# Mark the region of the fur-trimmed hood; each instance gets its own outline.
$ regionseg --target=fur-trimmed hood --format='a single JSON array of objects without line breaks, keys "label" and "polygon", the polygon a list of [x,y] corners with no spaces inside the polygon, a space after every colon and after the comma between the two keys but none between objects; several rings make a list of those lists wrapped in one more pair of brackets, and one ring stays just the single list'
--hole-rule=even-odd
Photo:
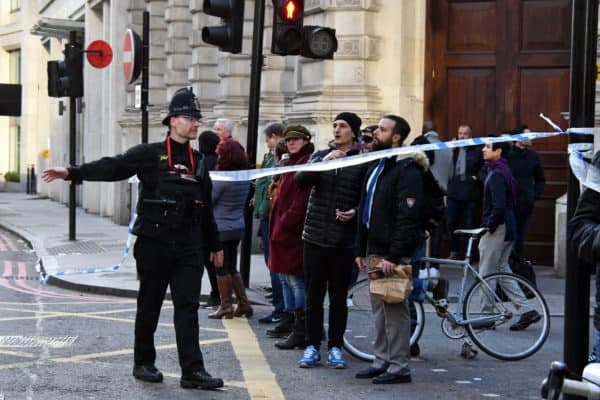
[{"label": "fur-trimmed hood", "polygon": [[424,152],[420,151],[413,152],[404,154],[400,154],[396,156],[396,162],[408,158],[412,158],[413,162],[417,165],[424,171],[428,171],[430,167],[430,163],[428,158]]}]

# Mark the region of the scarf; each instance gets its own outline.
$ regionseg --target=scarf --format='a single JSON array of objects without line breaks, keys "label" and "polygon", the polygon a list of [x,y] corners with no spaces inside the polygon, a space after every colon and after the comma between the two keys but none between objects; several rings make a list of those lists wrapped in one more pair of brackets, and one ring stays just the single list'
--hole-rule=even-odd
[{"label": "scarf", "polygon": [[485,164],[489,171],[495,169],[499,169],[504,177],[507,184],[508,192],[508,199],[511,205],[515,206],[516,196],[516,184],[513,176],[504,158],[500,158],[500,159],[492,161],[486,161]]},{"label": "scarf", "polygon": [[465,181],[466,179],[466,148],[462,147],[460,148],[459,149],[458,154],[455,166],[454,175],[459,177],[461,181]]}]

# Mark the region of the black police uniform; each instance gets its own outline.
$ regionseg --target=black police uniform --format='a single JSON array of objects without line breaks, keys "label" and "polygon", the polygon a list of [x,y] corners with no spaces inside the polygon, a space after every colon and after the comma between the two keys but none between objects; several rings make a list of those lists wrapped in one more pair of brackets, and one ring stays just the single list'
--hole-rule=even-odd
[{"label": "black police uniform", "polygon": [[[169,284],[174,307],[174,322],[179,360],[182,372],[182,386],[184,386],[184,377],[199,372],[205,373],[203,359],[199,344],[198,310],[202,271],[203,245],[207,245],[212,252],[222,250],[214,217],[211,197],[212,183],[200,153],[192,149],[189,143],[181,144],[168,137],[162,142],[138,145],[117,156],[104,158],[69,169],[68,179],[79,184],[82,180],[93,181],[118,181],[137,174],[140,184],[140,193],[137,208],[138,215],[132,231],[138,237],[134,246],[134,255],[140,282],[138,295],[135,328],[134,361],[137,366],[149,366],[154,373],[150,378],[135,376],[141,379],[158,382],[162,380],[162,374],[153,367],[156,357],[154,336],[167,286]],[[176,108],[177,97],[173,98],[166,123],[171,115],[185,114],[200,117],[199,109]]]}]

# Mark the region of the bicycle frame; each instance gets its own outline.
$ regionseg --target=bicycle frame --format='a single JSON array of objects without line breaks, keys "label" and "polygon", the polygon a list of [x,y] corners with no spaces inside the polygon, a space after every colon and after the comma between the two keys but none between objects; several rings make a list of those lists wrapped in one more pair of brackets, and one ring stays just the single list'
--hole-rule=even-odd
[{"label": "bicycle frame", "polygon": [[[447,311],[446,316],[454,323],[461,326],[476,323],[486,323],[498,321],[498,319],[511,318],[512,314],[503,306],[495,292],[495,287],[493,290],[478,272],[470,263],[473,246],[473,242],[477,239],[473,236],[469,236],[466,255],[464,260],[457,260],[428,257],[423,257],[418,260],[429,264],[434,263],[448,265],[455,265],[463,267],[463,274],[460,285],[458,302],[454,314]],[[468,272],[485,288],[486,294],[490,300],[496,300],[496,304],[503,308],[501,316],[489,316],[467,319],[463,319],[461,313],[465,299],[464,298]],[[428,294],[424,296],[432,305],[436,306],[436,301]]]}]

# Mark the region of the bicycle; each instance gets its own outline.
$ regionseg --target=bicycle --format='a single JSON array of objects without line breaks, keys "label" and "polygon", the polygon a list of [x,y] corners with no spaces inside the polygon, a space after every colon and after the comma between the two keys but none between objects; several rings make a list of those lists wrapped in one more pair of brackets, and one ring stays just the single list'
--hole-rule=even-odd
[{"label": "bicycle", "polygon": [[[550,318],[547,303],[537,288],[524,278],[511,273],[499,272],[482,277],[473,267],[470,262],[474,242],[487,232],[486,228],[456,230],[455,234],[469,237],[465,260],[458,260],[424,257],[419,260],[427,264],[433,264],[461,266],[463,272],[455,311],[451,312],[447,299],[435,300],[425,290],[422,299],[409,301],[412,316],[410,345],[417,343],[423,332],[425,324],[425,305],[430,306],[441,319],[441,330],[448,338],[456,340],[464,339],[461,355],[466,358],[474,358],[477,353],[472,343],[492,357],[508,361],[517,361],[530,356],[538,351],[546,341],[550,328]],[[350,354],[361,360],[370,361],[374,359],[372,352],[372,339],[374,335],[369,288],[369,278],[357,281],[349,290],[348,301],[348,328],[344,336],[344,346]],[[523,330],[511,330],[510,328],[522,313],[508,297],[509,293],[504,293],[496,287],[515,288],[515,285],[530,292],[527,302],[532,311],[536,311],[541,318]],[[474,281],[465,295],[465,289],[470,276]]]}]

